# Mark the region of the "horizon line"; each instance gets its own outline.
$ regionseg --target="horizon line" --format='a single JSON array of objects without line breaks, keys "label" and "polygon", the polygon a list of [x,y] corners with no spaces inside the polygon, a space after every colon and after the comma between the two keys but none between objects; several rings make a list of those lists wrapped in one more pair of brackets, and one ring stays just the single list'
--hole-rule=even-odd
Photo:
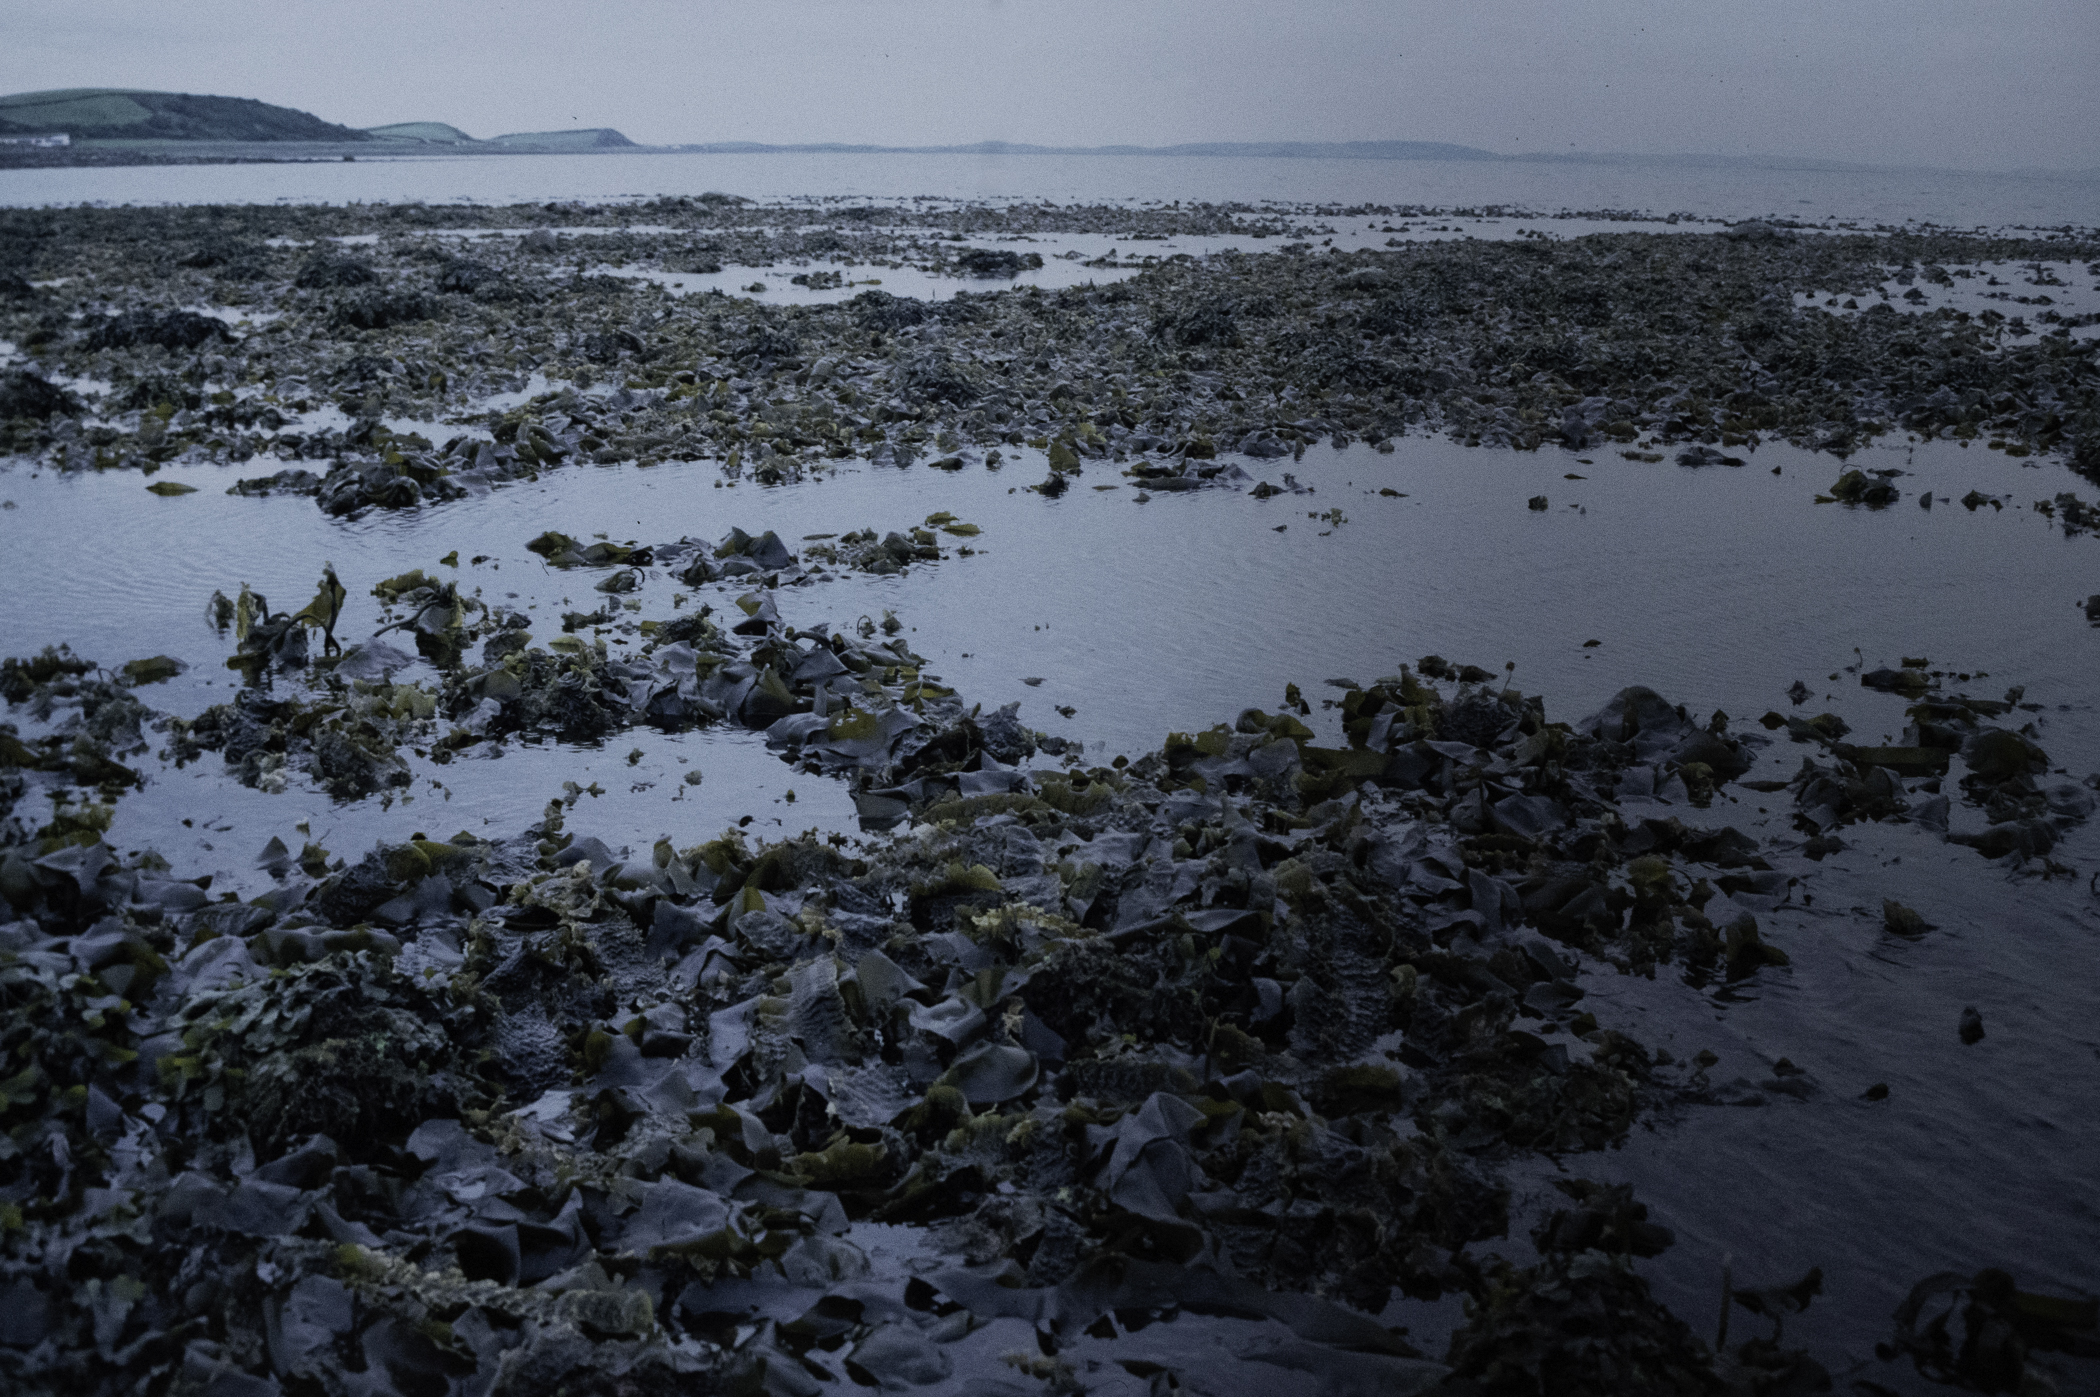
[{"label": "horizon line", "polygon": [[[1879,162],[1784,154],[1726,154],[1714,152],[1544,151],[1502,152],[1450,142],[1401,139],[1198,141],[1159,145],[1116,143],[1093,145],[1054,145],[994,139],[972,142],[911,145],[845,141],[764,142],[754,140],[635,142],[613,127],[591,126],[469,140],[473,146],[490,145],[525,134],[551,136],[609,130],[629,141],[628,151],[714,154],[819,153],[850,154],[956,154],[1173,156],[1215,158],[1337,158],[1533,164],[1582,163],[1612,164],[1671,163],[1760,168],[1812,169],[1843,173],[1944,173],[2079,179],[2100,179],[2100,166],[1980,167]],[[422,142],[439,148],[457,143]],[[421,124],[393,121],[382,126]]]},{"label": "horizon line", "polygon": [[[1425,159],[1483,163],[1678,162],[1827,169],[1835,171],[1937,172],[2013,175],[2043,174],[2100,177],[2100,166],[1977,167],[1855,160],[1788,154],[1731,154],[1695,151],[1651,152],[1593,150],[1501,152],[1456,143],[1402,139],[1199,141],[1154,146],[1125,143],[1063,146],[989,139],[964,143],[904,145],[837,141],[781,142],[744,141],[636,143],[642,149],[713,153],[809,152],[943,154],[948,153],[1243,156],[1267,154],[1291,155],[1287,148],[1297,148],[1313,159],[1323,152],[1357,150],[1372,152],[1356,158]],[[1409,147],[1442,154],[1374,153],[1380,148]]]}]

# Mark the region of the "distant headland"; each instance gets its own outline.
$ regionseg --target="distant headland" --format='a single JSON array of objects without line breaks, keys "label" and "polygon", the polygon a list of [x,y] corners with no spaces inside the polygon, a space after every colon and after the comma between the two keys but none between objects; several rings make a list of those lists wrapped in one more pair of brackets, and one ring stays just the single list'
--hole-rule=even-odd
[{"label": "distant headland", "polygon": [[415,121],[362,129],[330,122],[306,112],[249,98],[125,89],[75,88],[0,96],[0,164],[184,163],[230,159],[351,159],[436,151],[495,154],[630,151],[643,149],[612,128],[514,133],[479,140],[447,122]]},{"label": "distant headland", "polygon": [[[1459,144],[1400,140],[1327,142],[1206,142],[1169,145],[1056,146],[995,141],[956,145],[888,145],[832,142],[777,144],[744,141],[644,145],[609,127],[511,133],[478,139],[447,121],[418,120],[361,128],[332,123],[314,114],[249,98],[109,88],[76,88],[0,96],[0,167],[381,159],[433,155],[686,153],[695,154],[876,154],[1149,156],[1669,165],[1737,169],[1884,170],[1885,166],[1796,157],[1568,152],[1503,153]],[[2011,174],[2092,180],[2100,171],[2020,170]]]},{"label": "distant headland", "polygon": [[671,152],[718,154],[811,153],[875,154],[1240,156],[1493,161],[1509,158],[1484,149],[1452,144],[1414,141],[1201,143],[1156,147],[1125,145],[1069,147],[991,141],[964,145],[911,146],[845,143],[770,144],[744,141],[643,147],[612,128],[525,132],[478,138],[448,122],[420,119],[359,129],[334,123],[309,113],[246,98],[122,89],[69,89],[0,96],[0,158],[10,163],[107,163],[231,158],[292,159],[370,158],[425,153],[469,154]]}]

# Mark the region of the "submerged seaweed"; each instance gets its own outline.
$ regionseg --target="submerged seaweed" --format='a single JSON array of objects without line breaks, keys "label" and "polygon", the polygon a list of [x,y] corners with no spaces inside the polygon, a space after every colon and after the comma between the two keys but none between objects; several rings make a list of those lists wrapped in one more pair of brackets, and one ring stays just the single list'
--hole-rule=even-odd
[{"label": "submerged seaweed", "polygon": [[[770,620],[751,630],[764,666],[672,642],[659,664],[716,663],[687,700],[744,716],[775,674],[774,739],[792,753],[853,774],[871,824],[914,823],[856,858],[811,837],[754,849],[736,836],[629,857],[568,831],[561,803],[523,840],[388,844],[353,865],[278,849],[270,893],[230,903],[85,841],[43,840],[8,851],[10,1019],[24,1065],[9,1094],[8,1194],[41,1249],[83,1227],[95,1240],[71,1265],[102,1288],[48,1289],[30,1252],[14,1253],[11,1284],[59,1342],[0,1360],[93,1385],[228,1365],[296,1378],[348,1343],[409,1383],[551,1363],[749,1366],[715,1322],[717,1284],[835,1285],[866,1271],[854,1220],[928,1225],[957,1266],[929,1280],[940,1306],[841,1316],[854,1364],[932,1363],[943,1305],[1078,1334],[1134,1284],[1190,1310],[1266,1308],[1310,1342],[1406,1355],[1398,1338],[1292,1292],[1376,1312],[1395,1289],[1426,1297],[1490,1284],[1466,1249],[1505,1230],[1507,1203],[1490,1161],[1511,1150],[1586,1151],[1622,1136],[1652,1082],[1649,1053],[1579,1013],[1568,953],[1521,926],[1534,902],[1561,944],[1636,959],[1668,954],[1689,918],[1654,842],[1618,819],[1598,785],[1636,759],[1733,769],[1733,747],[1635,690],[1584,726],[1549,725],[1537,700],[1462,683],[1448,692],[1412,675],[1346,695],[1351,745],[1321,749],[1293,719],[1255,711],[1121,768],[1017,771],[1027,735],[930,686],[901,645],[825,634],[790,663]],[[314,708],[251,693],[207,724],[247,762]],[[568,671],[631,716],[679,688],[603,668],[581,648]],[[417,720],[418,692],[360,678],[333,692],[365,725]],[[65,655],[13,667],[28,697],[70,681]],[[1620,892],[1611,879],[1630,845],[1665,872]],[[247,1315],[309,1314],[295,1342]],[[382,586],[406,607],[431,590],[419,573]],[[1726,840],[1683,856],[1755,861]],[[1553,881],[1579,865],[1589,894]]]}]

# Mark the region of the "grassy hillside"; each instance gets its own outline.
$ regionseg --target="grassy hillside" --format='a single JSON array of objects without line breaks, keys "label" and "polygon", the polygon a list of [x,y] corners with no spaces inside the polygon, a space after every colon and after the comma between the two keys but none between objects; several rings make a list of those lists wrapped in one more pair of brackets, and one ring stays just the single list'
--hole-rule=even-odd
[{"label": "grassy hillside", "polygon": [[579,130],[530,133],[512,133],[491,138],[491,143],[556,151],[581,151],[632,147],[636,144],[612,128],[593,128]]},{"label": "grassy hillside", "polygon": [[245,98],[114,89],[70,89],[0,96],[0,134],[64,132],[76,140],[149,140],[277,142],[288,141],[359,142],[376,139],[368,133],[328,122],[304,112]]},{"label": "grassy hillside", "polygon": [[475,139],[457,128],[445,123],[425,121],[398,123],[364,129],[369,134],[383,139],[412,141],[436,144],[480,144]]}]

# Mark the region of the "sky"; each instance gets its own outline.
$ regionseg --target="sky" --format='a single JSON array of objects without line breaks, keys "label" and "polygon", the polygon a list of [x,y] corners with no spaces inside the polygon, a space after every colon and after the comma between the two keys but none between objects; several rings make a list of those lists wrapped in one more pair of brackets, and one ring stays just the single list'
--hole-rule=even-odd
[{"label": "sky", "polygon": [[2100,167],[2100,0],[1674,0],[1294,0],[1062,0],[770,0],[766,4],[671,3],[660,0],[219,0],[0,0],[0,92],[101,85],[257,97],[355,127],[414,120],[446,121],[474,135],[608,125],[645,144],[726,141],[952,144],[991,139],[1057,145],[1294,140],[1421,140],[1466,144],[1506,153],[1572,151],[1780,156],[1985,170]]}]

